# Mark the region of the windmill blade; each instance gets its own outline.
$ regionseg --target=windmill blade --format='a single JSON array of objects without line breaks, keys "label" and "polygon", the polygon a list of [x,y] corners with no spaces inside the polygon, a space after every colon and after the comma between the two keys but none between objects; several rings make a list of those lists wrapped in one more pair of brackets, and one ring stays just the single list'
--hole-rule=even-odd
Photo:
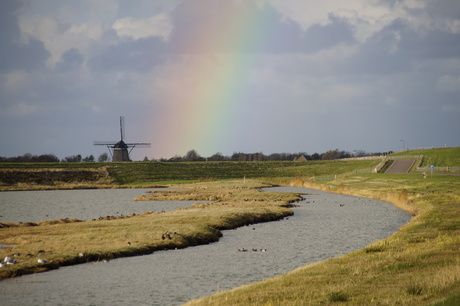
[{"label": "windmill blade", "polygon": [[94,145],[106,145],[104,146],[110,145],[114,145],[119,141],[94,141]]},{"label": "windmill blade", "polygon": [[131,146],[141,146],[150,147],[151,145],[151,143],[126,143],[126,145]]},{"label": "windmill blade", "polygon": [[124,116],[120,116],[120,129],[121,137],[121,141],[124,141],[124,135],[125,137],[124,132],[125,128],[124,123]]}]

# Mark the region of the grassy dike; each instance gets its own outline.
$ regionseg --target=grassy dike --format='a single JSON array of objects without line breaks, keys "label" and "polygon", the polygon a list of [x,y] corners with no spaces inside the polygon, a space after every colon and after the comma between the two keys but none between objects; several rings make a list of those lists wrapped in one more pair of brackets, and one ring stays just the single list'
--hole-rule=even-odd
[{"label": "grassy dike", "polygon": [[[220,230],[236,228],[248,224],[278,220],[293,214],[289,208],[292,202],[302,199],[298,194],[272,193],[260,193],[259,188],[271,186],[257,181],[241,180],[200,183],[179,186],[186,189],[174,191],[162,191],[141,196],[136,200],[180,200],[215,201],[211,203],[196,203],[189,208],[163,213],[145,213],[124,218],[108,217],[102,220],[86,221],[67,219],[30,223],[0,223],[0,243],[12,245],[0,251],[0,259],[16,253],[20,255],[16,259],[19,263],[0,268],[0,279],[55,269],[61,266],[71,265],[93,261],[105,261],[113,258],[148,254],[158,250],[180,248],[217,241],[222,234]],[[167,231],[171,232],[171,239],[163,239],[163,234]],[[46,259],[47,263],[38,263],[39,258]]]},{"label": "grassy dike", "polygon": [[338,303],[364,305],[460,305],[460,176],[437,176],[425,179],[420,175],[401,175],[367,174],[349,176],[339,181],[333,181],[322,185],[304,179],[298,178],[289,183],[293,186],[313,188],[332,192],[378,199],[387,201],[413,214],[414,218],[398,232],[386,239],[376,242],[362,250],[354,252],[345,256],[310,265],[275,278],[189,302],[187,305],[327,305]]}]

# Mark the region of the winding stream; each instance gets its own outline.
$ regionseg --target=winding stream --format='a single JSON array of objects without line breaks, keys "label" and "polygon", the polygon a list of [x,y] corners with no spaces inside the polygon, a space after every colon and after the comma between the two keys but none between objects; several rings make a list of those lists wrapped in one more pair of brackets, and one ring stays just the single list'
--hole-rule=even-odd
[{"label": "winding stream", "polygon": [[[216,243],[177,250],[161,251],[148,255],[112,260],[106,263],[93,263],[61,268],[57,270],[0,281],[0,297],[2,305],[179,305],[193,299],[276,276],[293,270],[311,263],[343,255],[362,248],[375,241],[389,236],[410,220],[411,216],[386,202],[335,194],[305,188],[277,187],[268,190],[283,192],[301,192],[307,194],[294,210],[294,215],[281,221],[257,224],[223,232],[223,237]],[[155,207],[155,202],[147,202],[151,207]],[[244,248],[248,252],[238,252]]]}]

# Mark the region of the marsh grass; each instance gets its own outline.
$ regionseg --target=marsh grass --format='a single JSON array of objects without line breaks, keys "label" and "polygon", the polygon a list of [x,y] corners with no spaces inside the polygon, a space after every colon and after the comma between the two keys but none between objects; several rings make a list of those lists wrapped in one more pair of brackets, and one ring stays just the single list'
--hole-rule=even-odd
[{"label": "marsh grass", "polygon": [[410,175],[396,175],[366,174],[345,177],[344,179],[321,184],[299,177],[291,181],[291,186],[314,188],[332,192],[361,196],[388,201],[414,215],[411,221],[390,237],[374,243],[360,251],[305,267],[275,278],[190,302],[189,305],[265,305],[272,301],[277,305],[311,305],[343,303],[362,305],[378,304],[385,305],[430,305],[437,302],[446,301],[446,305],[456,305],[451,301],[458,301],[460,290],[460,178],[451,176],[437,177],[429,180]]},{"label": "marsh grass", "polygon": [[[0,279],[57,268],[60,266],[120,257],[148,254],[158,250],[180,248],[217,241],[221,235],[220,230],[234,228],[248,224],[278,220],[293,213],[289,208],[291,202],[301,199],[298,194],[261,193],[258,188],[270,186],[269,184],[246,180],[246,182],[236,181],[199,183],[195,185],[182,185],[183,190],[159,192],[152,194],[162,199],[186,200],[195,199],[199,200],[212,198],[214,202],[204,206],[194,205],[190,208],[164,213],[146,213],[135,215],[129,218],[116,218],[105,220],[85,221],[68,219],[24,224],[0,224],[0,242],[12,245],[0,251],[0,258],[19,252],[18,264],[0,268]],[[176,232],[171,239],[162,239],[162,235],[165,231]],[[38,257],[48,259],[48,264],[37,264]],[[78,256],[82,252],[85,256]]]},{"label": "marsh grass", "polygon": [[339,291],[335,291],[330,293],[327,295],[329,301],[332,302],[344,302],[348,301],[348,296],[345,292]]}]

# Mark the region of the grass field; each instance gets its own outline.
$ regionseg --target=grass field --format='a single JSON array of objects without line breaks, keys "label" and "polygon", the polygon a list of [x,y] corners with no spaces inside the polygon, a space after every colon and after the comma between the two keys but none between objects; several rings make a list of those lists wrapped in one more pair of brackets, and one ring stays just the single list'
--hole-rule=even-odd
[{"label": "grass field", "polygon": [[[0,257],[17,252],[23,254],[19,264],[0,268],[0,279],[84,262],[150,253],[156,250],[188,246],[218,240],[221,229],[241,226],[245,224],[278,219],[290,214],[289,203],[298,199],[296,194],[270,194],[257,192],[258,188],[272,184],[309,187],[333,192],[373,198],[387,201],[413,214],[414,218],[397,233],[362,250],[344,256],[301,268],[279,277],[190,302],[194,305],[327,305],[339,303],[362,305],[460,305],[460,176],[437,176],[426,178],[416,175],[356,174],[356,170],[373,168],[379,161],[322,161],[299,163],[288,162],[206,163],[115,163],[108,164],[84,163],[108,172],[105,183],[97,186],[119,187],[188,182],[177,186],[188,187],[182,191],[157,193],[138,200],[175,199],[215,200],[215,204],[196,204],[193,208],[167,213],[147,213],[120,219],[79,222],[64,220],[40,223],[34,226],[14,224],[0,224],[0,243],[10,243],[16,246],[0,251]],[[423,150],[423,153],[408,151],[404,154],[422,154],[441,166],[460,166],[459,148]],[[320,184],[310,178],[319,175],[337,175],[339,179]],[[165,230],[179,233],[170,240],[160,239]],[[0,164],[4,171],[22,168],[25,172],[34,170],[23,165],[13,168]],[[45,256],[50,260],[47,264],[38,264],[36,258]],[[60,168],[55,165],[33,165],[40,169]],[[88,168],[71,165],[73,169]],[[36,184],[29,184],[34,188],[43,187]]]},{"label": "grass field", "polygon": [[[338,161],[281,162],[181,162],[175,163],[153,162],[103,163],[13,163],[0,163],[0,190],[60,189],[65,188],[109,188],[115,186],[123,187],[132,186],[152,186],[152,184],[162,185],[174,183],[184,183],[206,181],[251,178],[277,178],[302,176],[306,175],[313,176],[330,174],[342,174],[361,169],[370,169],[376,166],[379,162],[374,160],[366,161]],[[71,186],[71,182],[60,180],[58,173],[67,173],[67,177],[74,177],[75,185]],[[50,175],[58,176],[55,180],[50,180]]]},{"label": "grass field", "polygon": [[424,157],[422,162],[421,167],[427,167],[425,166],[435,165],[438,167],[456,166],[460,166],[460,147],[453,147],[451,148],[442,148],[428,149],[418,150],[404,151],[392,154],[391,156],[412,155],[423,155]]}]

